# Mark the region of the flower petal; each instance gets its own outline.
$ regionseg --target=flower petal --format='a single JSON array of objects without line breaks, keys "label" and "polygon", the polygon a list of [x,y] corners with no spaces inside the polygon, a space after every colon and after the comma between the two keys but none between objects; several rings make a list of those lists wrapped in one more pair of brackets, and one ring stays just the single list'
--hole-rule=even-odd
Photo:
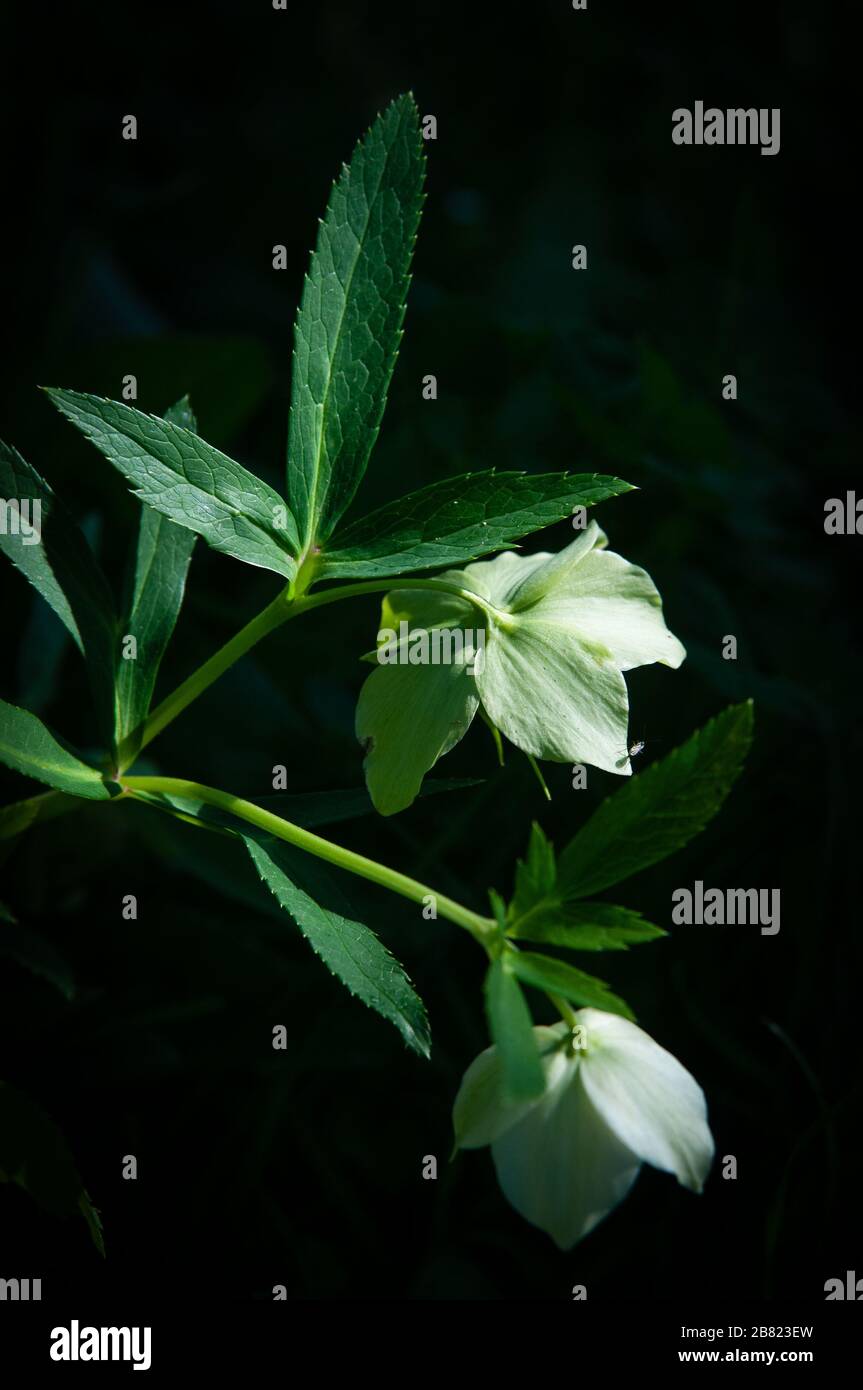
[{"label": "flower petal", "polygon": [[594,1106],[620,1140],[642,1160],[663,1171],[674,1173],[683,1186],[700,1192],[712,1161],[715,1146],[708,1126],[705,1096],[696,1081],[681,1063],[632,1022],[596,1009],[579,1010],[577,1017],[586,1030],[587,1045],[582,1064],[582,1082]]},{"label": "flower petal", "polygon": [[547,595],[551,595],[560,586],[573,581],[573,572],[595,548],[602,548],[607,545],[607,537],[594,520],[587,528],[559,553],[528,557],[532,560],[542,559],[543,564],[524,569],[516,582],[511,582],[506,600],[512,612],[520,612],[536,603]]},{"label": "flower petal", "polygon": [[[475,606],[455,594],[432,590],[395,588],[386,595],[382,604],[381,627],[398,630],[401,621],[406,621],[411,629],[419,627],[429,630],[440,627],[469,627],[484,626],[482,616]],[[453,570],[444,573],[434,578],[460,587],[472,589],[482,597],[486,597],[479,583],[469,577],[466,572]]]},{"label": "flower petal", "polygon": [[484,659],[476,674],[477,689],[489,718],[513,744],[533,756],[559,762],[584,762],[624,776],[632,773],[627,757],[628,698],[625,681],[609,651],[597,642],[587,642],[568,625],[543,619],[541,612],[548,600],[543,600],[526,613],[512,617],[512,627],[492,627],[487,635]]},{"label": "flower petal", "polygon": [[620,670],[624,671],[643,665],[659,662],[676,669],[686,657],[685,648],[665,625],[660,597],[649,575],[614,552],[595,548],[568,572],[563,580],[530,613],[555,622],[568,624],[589,642],[600,643],[611,652]]},{"label": "flower petal", "polygon": [[464,656],[449,663],[432,665],[383,664],[368,677],[361,690],[356,711],[356,736],[368,746],[364,766],[368,789],[377,810],[383,815],[394,814],[410,805],[418,793],[426,772],[463,737],[479,706],[471,661]]},{"label": "flower petal", "polygon": [[610,1130],[593,1105],[582,1081],[584,1066],[578,1055],[567,1063],[568,1076],[520,1120],[492,1142],[492,1154],[500,1185],[509,1202],[524,1218],[550,1235],[561,1249],[567,1250],[594,1228],[627,1194],[641,1168],[639,1158]]},{"label": "flower petal", "polygon": [[545,567],[548,562],[556,558],[552,553],[542,552],[526,556],[514,551],[504,551],[491,560],[478,561],[466,566],[463,572],[464,587],[471,588],[481,596],[487,598],[497,607],[508,607],[512,593],[518,590],[531,574]]},{"label": "flower petal", "polygon": [[[466,1071],[454,1103],[453,1123],[457,1148],[479,1148],[491,1143],[519,1120],[543,1098],[515,1102],[505,1095],[502,1063],[498,1047],[492,1046],[481,1053]],[[535,1027],[534,1031],[546,1077],[547,1088],[553,1088],[567,1070],[567,1060],[560,1046],[569,1030],[566,1023],[549,1027]]]}]

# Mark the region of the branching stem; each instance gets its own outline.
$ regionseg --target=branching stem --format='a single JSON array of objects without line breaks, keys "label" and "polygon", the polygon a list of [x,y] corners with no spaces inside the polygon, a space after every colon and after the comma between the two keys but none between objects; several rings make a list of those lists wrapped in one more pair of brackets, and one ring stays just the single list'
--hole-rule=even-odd
[{"label": "branching stem", "polygon": [[[492,621],[504,616],[481,596],[443,580],[409,578],[365,581],[324,590],[292,599],[287,589],[194,672],[151,712],[144,725],[139,747],[145,747],[227,670],[261,640],[286,622],[308,612],[348,598],[386,592],[394,588],[431,590],[456,596],[473,605]],[[119,762],[121,770],[129,765],[134,739],[130,736],[120,751]]]}]

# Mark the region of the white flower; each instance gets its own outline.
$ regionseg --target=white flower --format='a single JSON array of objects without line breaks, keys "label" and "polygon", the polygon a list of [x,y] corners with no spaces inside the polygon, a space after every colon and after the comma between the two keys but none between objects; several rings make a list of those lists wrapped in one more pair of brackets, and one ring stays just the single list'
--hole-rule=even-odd
[{"label": "white flower", "polygon": [[[607,538],[594,521],[585,531],[559,554],[522,555],[509,552],[437,576],[455,589],[453,593],[394,588],[383,602],[381,628],[388,631],[451,628],[470,634],[478,620],[486,624],[481,662],[475,662],[473,646],[446,665],[423,665],[391,658],[367,679],[360,694],[355,730],[367,749],[365,768],[368,787],[376,808],[386,816],[411,805],[428,770],[463,737],[481,705],[491,723],[523,752],[548,761],[589,764],[624,776],[632,772],[627,753],[628,698],[624,672],[655,661],[677,669],[686,656],[683,646],[664,624],[660,596],[647,573],[606,548]],[[466,596],[475,595],[480,611]]]},{"label": "white flower", "polygon": [[576,1029],[565,1023],[534,1029],[547,1083],[536,1100],[514,1102],[504,1097],[498,1048],[486,1049],[467,1070],[454,1105],[453,1120],[458,1148],[477,1148],[490,1144],[499,1183],[510,1204],[526,1219],[550,1235],[561,1249],[568,1249],[587,1234],[627,1195],[643,1162],[674,1175],[683,1186],[700,1193],[715,1153],[702,1089],[680,1063],[636,1025],[622,1017],[587,1007],[576,1014]]}]

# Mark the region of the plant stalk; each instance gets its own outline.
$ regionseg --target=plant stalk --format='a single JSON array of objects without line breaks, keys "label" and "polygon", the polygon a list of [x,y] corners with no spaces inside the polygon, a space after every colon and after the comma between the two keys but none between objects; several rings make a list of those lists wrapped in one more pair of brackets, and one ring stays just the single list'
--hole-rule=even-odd
[{"label": "plant stalk", "polygon": [[[403,582],[390,579],[358,582],[291,599],[286,589],[268,606],[204,663],[151,712],[146,721],[137,750],[144,748],[168,725],[240,658],[261,640],[286,622],[308,612],[348,598],[391,591],[395,586],[401,589],[426,589],[455,595],[472,604],[489,617],[497,613],[482,597],[446,581],[409,579]],[[121,747],[118,759],[121,772],[137,754],[133,749],[133,735]]]},{"label": "plant stalk", "polygon": [[199,801],[224,811],[306,852],[423,905],[432,897],[439,914],[469,931],[484,948],[497,931],[494,921],[475,913],[418,881],[325,839],[254,804],[223,791],[181,779],[157,776],[123,776],[122,785],[133,796],[138,792],[172,795]]}]

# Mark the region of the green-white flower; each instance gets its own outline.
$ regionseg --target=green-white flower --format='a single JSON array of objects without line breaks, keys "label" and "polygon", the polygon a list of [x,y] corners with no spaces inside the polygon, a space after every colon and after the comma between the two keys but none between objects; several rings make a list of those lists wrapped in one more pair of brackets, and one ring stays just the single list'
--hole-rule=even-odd
[{"label": "green-white flower", "polygon": [[456,629],[465,633],[468,645],[450,661],[435,665],[410,664],[409,640],[403,639],[397,660],[379,666],[363,685],[357,709],[357,737],[367,745],[366,776],[371,797],[381,814],[392,814],[412,804],[427,771],[462,738],[481,704],[490,722],[526,754],[556,762],[585,763],[627,776],[628,695],[623,672],[656,661],[677,668],[686,651],[665,625],[659,593],[647,573],[606,548],[606,535],[593,523],[561,553],[526,556],[508,552],[438,576],[452,592],[396,588],[384,600],[380,628],[398,632],[403,621],[408,632]]},{"label": "green-white flower", "polygon": [[596,1226],[627,1194],[643,1163],[674,1174],[685,1188],[700,1192],[715,1153],[703,1093],[689,1071],[633,1023],[621,1017],[587,1007],[576,1014],[576,1029],[565,1023],[534,1029],[545,1075],[545,1089],[535,1101],[506,1100],[498,1048],[490,1047],[467,1070],[454,1105],[453,1121],[458,1148],[477,1148],[490,1144],[499,1183],[507,1199],[523,1217],[549,1234],[561,1249],[569,1249]]}]

